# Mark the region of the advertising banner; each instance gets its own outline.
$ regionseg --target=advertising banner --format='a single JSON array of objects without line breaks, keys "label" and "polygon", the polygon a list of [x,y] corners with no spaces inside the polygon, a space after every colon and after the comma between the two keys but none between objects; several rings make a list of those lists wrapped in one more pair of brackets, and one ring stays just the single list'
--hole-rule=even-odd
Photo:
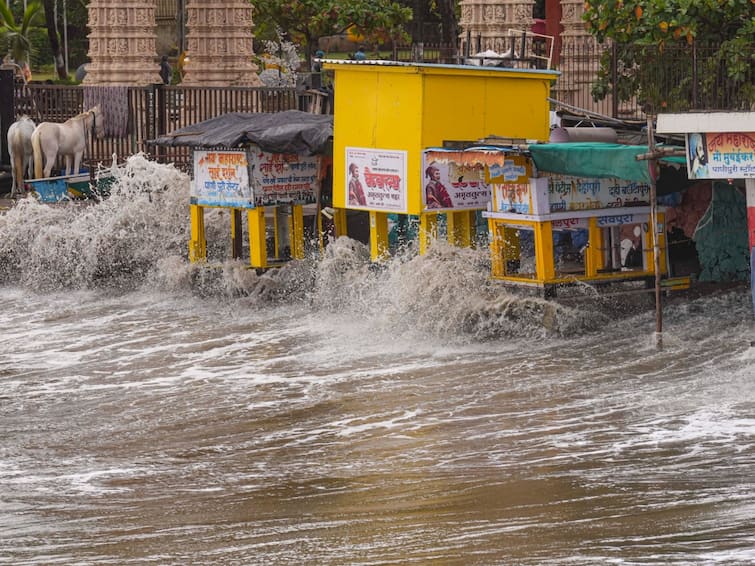
[{"label": "advertising banner", "polygon": [[256,206],[271,206],[284,203],[305,204],[311,204],[316,202],[319,179],[318,177],[320,160],[319,156],[303,156],[295,154],[285,154],[256,151],[251,153],[249,158],[252,175],[252,183]]},{"label": "advertising banner", "polygon": [[755,178],[755,132],[749,133],[692,133],[686,134],[688,177],[692,179],[734,179]]},{"label": "advertising banner", "polygon": [[646,184],[612,178],[585,178],[554,174],[548,174],[548,188],[550,208],[550,212],[560,212],[572,210],[583,210],[609,208],[618,208],[632,206],[643,206],[649,204],[650,186]]},{"label": "advertising banner", "polygon": [[346,203],[349,208],[402,213],[407,212],[407,151],[398,150],[346,147],[346,176],[344,188],[346,192]]},{"label": "advertising banner", "polygon": [[751,290],[753,301],[753,307],[755,310],[755,179],[746,179],[746,198],[748,225],[750,253],[751,259]]},{"label": "advertising banner", "polygon": [[249,171],[247,158],[245,150],[194,150],[194,182],[192,186],[191,202],[194,204],[235,208],[254,208],[255,204],[249,180]]},{"label": "advertising banner", "polygon": [[461,166],[451,162],[444,162],[427,159],[427,155],[423,154],[423,210],[471,210],[486,209],[491,197],[490,185],[484,181],[485,172],[483,167],[473,167]]}]

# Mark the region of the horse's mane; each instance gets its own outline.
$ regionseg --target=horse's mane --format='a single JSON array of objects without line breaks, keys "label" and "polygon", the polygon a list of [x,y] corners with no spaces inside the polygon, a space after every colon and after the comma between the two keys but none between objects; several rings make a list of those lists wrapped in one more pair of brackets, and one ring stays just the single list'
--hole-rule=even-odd
[{"label": "horse's mane", "polygon": [[95,107],[91,108],[72,117],[71,119],[79,119],[84,118],[90,115],[91,114],[95,114],[96,117],[99,113],[99,109],[96,105]]}]

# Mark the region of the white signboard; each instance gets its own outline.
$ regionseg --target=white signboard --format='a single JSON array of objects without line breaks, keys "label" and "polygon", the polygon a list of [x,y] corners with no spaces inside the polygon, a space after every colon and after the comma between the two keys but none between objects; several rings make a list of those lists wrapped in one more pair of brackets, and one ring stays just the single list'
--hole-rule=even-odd
[{"label": "white signboard", "polygon": [[193,154],[194,160],[194,182],[192,186],[191,202],[194,204],[235,208],[254,208],[255,204],[249,180],[248,162],[246,152],[242,150],[195,150]]},{"label": "white signboard", "polygon": [[585,178],[551,174],[547,174],[550,212],[560,212],[572,210],[586,210],[608,208],[619,208],[631,206],[640,206],[649,204],[650,185],[613,178]]},{"label": "white signboard", "polygon": [[346,201],[348,208],[404,213],[407,211],[407,151],[400,150],[346,147],[346,177],[345,181]]},{"label": "white signboard", "polygon": [[252,183],[256,206],[271,206],[283,203],[307,204],[316,203],[316,192],[318,184],[319,156],[302,156],[295,154],[284,154],[259,151],[250,151],[249,158],[252,174]]}]

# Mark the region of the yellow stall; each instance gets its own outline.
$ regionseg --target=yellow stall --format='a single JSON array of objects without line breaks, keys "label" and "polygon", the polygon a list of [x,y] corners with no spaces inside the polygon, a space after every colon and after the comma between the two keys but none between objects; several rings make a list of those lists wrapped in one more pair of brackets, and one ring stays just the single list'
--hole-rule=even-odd
[{"label": "yellow stall", "polygon": [[228,113],[175,131],[153,141],[153,145],[192,148],[192,182],[190,199],[191,237],[189,244],[189,257],[192,262],[207,261],[207,247],[204,216],[207,208],[221,208],[230,210],[230,232],[233,258],[242,258],[243,224],[247,225],[250,267],[260,269],[274,266],[289,259],[303,259],[305,254],[305,207],[309,207],[312,215],[316,215],[322,184],[329,175],[332,147],[332,117],[291,110],[277,113]]},{"label": "yellow stall", "polygon": [[[650,204],[652,173],[647,162],[637,158],[647,152],[647,147],[598,143],[533,144],[526,147],[501,149],[498,153],[488,150],[485,156],[493,197],[489,210],[482,215],[488,218],[491,244],[492,276],[503,281],[541,289],[546,296],[553,295],[558,285],[585,282],[593,284],[633,280],[651,281],[655,275],[653,250],[656,236],[659,244],[661,276],[668,274],[663,206],[658,208],[657,225],[653,227]],[[465,162],[479,161],[480,157],[471,152]]]},{"label": "yellow stall", "polygon": [[[550,119],[548,99],[552,82],[560,75],[557,71],[407,63],[384,61],[345,61],[325,60],[322,68],[334,72],[335,98],[333,156],[333,204],[336,211],[336,228],[339,235],[346,233],[346,209],[369,212],[371,258],[376,261],[388,255],[388,214],[418,215],[420,219],[419,253],[424,253],[430,240],[436,234],[437,214],[446,214],[451,242],[464,246],[472,241],[475,211],[481,208],[480,203],[452,198],[443,202],[432,189],[435,174],[424,154],[425,149],[455,142],[476,140],[492,135],[531,141],[546,141],[549,136]],[[463,182],[482,181],[470,178]]]}]

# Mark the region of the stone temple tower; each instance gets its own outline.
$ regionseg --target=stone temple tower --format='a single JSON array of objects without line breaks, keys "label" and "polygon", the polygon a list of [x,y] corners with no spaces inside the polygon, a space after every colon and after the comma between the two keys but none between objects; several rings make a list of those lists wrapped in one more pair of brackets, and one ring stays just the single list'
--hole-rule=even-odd
[{"label": "stone temple tower", "polygon": [[[156,0],[91,0],[88,9],[90,34],[87,73],[83,84],[93,86],[141,86],[160,83],[158,55],[156,51]],[[253,60],[252,5],[248,0],[187,0],[187,59],[183,84],[190,86],[262,86]]]}]

